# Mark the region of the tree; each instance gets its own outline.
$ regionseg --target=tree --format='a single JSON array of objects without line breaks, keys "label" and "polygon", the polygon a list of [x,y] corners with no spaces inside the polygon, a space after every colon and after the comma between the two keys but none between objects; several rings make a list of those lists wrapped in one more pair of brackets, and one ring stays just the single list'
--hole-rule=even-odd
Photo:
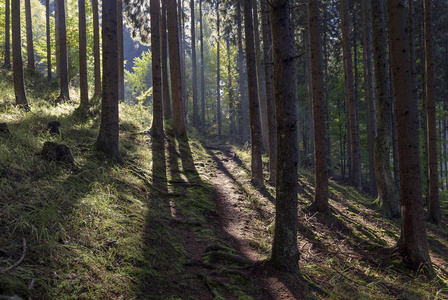
[{"label": "tree", "polygon": [[244,1],[244,11],[246,46],[246,59],[249,97],[251,138],[251,161],[252,183],[256,186],[261,186],[264,184],[262,160],[261,156],[262,154],[262,142],[260,118],[260,109],[258,97],[257,78],[256,69],[254,37],[252,10],[252,1]]},{"label": "tree", "polygon": [[29,110],[24,87],[23,68],[21,44],[21,32],[20,9],[20,0],[13,0],[11,5],[12,21],[12,42],[13,66],[14,88],[15,93],[16,105],[23,108],[26,110]]},{"label": "tree", "polygon": [[193,84],[192,82],[193,96],[193,125],[197,130],[199,123],[198,114],[197,91],[197,64],[196,51],[195,20],[195,0],[190,0],[191,14],[191,38],[192,42],[191,46],[192,52],[192,76]]},{"label": "tree", "polygon": [[87,66],[86,45],[86,23],[85,4],[85,0],[78,0],[78,5],[79,11],[78,15],[79,19],[79,60],[80,82],[80,107],[81,111],[86,111],[89,105],[88,96]]},{"label": "tree", "polygon": [[392,78],[398,134],[398,146],[401,184],[400,189],[402,217],[401,234],[398,246],[407,265],[416,269],[424,266],[427,270],[432,270],[428,249],[424,220],[419,155],[419,135],[418,130],[419,126],[417,100],[408,84],[412,82],[410,62],[410,52],[407,22],[407,13],[405,0],[387,0],[387,12]]},{"label": "tree", "polygon": [[117,0],[104,0],[102,8],[102,25],[103,63],[103,88],[102,101],[101,120],[99,134],[96,143],[96,149],[107,154],[111,158],[120,164],[123,160],[119,151],[119,130],[118,87],[117,83],[118,79],[118,67],[117,22]]},{"label": "tree", "polygon": [[173,123],[174,131],[177,137],[186,137],[186,133],[183,109],[181,63],[179,40],[178,18],[177,17],[176,0],[167,0],[167,14],[168,36],[170,63],[171,86],[171,90],[173,110]]},{"label": "tree", "polygon": [[429,220],[433,223],[439,225],[441,224],[441,216],[439,199],[438,184],[437,148],[436,112],[435,101],[434,56],[433,49],[433,42],[432,25],[433,21],[432,12],[432,0],[424,0],[424,26],[425,48],[425,66],[426,88],[426,102],[427,124],[427,133],[429,180],[428,192],[429,192],[428,206]]},{"label": "tree", "polygon": [[347,0],[340,0],[341,12],[341,22],[343,43],[344,67],[346,90],[346,98],[348,110],[348,129],[350,145],[351,169],[350,180],[353,185],[358,188],[361,186],[361,168],[360,151],[359,128],[357,105],[357,100],[355,94],[352,60],[351,44],[348,8]]},{"label": "tree", "polygon": [[374,77],[376,100],[377,130],[374,146],[374,163],[379,201],[382,205],[383,211],[386,216],[396,218],[400,217],[400,207],[399,198],[393,178],[390,166],[390,154],[392,139],[392,96],[390,86],[389,66],[385,40],[387,40],[385,7],[383,1],[372,1],[373,46],[374,62]]},{"label": "tree", "polygon": [[313,93],[312,97],[313,101],[314,128],[315,174],[315,195],[313,204],[311,205],[311,209],[321,212],[329,212],[328,195],[328,174],[327,167],[326,144],[326,130],[324,106],[324,91],[323,74],[322,51],[319,26],[320,25],[319,8],[319,0],[309,0],[309,14],[310,36],[311,64],[311,69]]},{"label": "tree", "polygon": [[270,260],[277,269],[290,272],[297,272],[300,255],[297,246],[297,223],[298,219],[297,206],[298,202],[297,195],[299,189],[297,176],[298,160],[298,108],[296,85],[293,38],[291,33],[290,14],[290,2],[282,0],[271,1],[271,10],[272,32],[274,59],[274,78],[277,124],[278,157],[276,191],[276,210],[274,239],[272,249],[272,255]]},{"label": "tree", "polygon": [[218,132],[218,138],[220,141],[222,137],[221,130],[221,107],[220,86],[220,24],[219,7],[219,3],[220,1],[218,0],[216,4],[217,18],[217,110]]},{"label": "tree", "polygon": [[152,68],[153,90],[153,113],[152,136],[155,141],[160,144],[163,144],[164,135],[163,128],[163,94],[162,87],[161,64],[161,49],[159,25],[159,20],[160,0],[151,0],[150,6],[151,22],[151,40]]},{"label": "tree", "polygon": [[124,62],[123,31],[123,0],[117,0],[117,20],[118,18],[117,27],[117,31],[118,53],[118,97],[119,101],[124,101]]},{"label": "tree", "polygon": [[[237,6],[236,4],[237,14],[237,32],[238,54],[238,59],[239,81],[240,101],[241,111],[240,109],[241,115],[241,128],[243,140],[244,143],[248,142],[247,123],[246,102],[245,104],[246,98],[244,82],[243,57],[242,39],[241,18],[241,0],[237,0]],[[246,0],[249,1],[251,0]]]},{"label": "tree", "polygon": [[5,0],[5,66],[8,70],[9,69],[11,68],[10,55],[10,9],[11,5],[10,4],[10,0]]},{"label": "tree", "polygon": [[264,66],[267,109],[269,111],[268,118],[269,146],[269,159],[270,181],[276,182],[277,158],[277,147],[276,124],[276,118],[273,86],[272,69],[272,51],[271,28],[267,3],[267,0],[261,0],[262,14],[262,25],[263,47]]},{"label": "tree", "polygon": [[47,75],[48,81],[51,81],[52,77],[52,72],[51,55],[51,51],[50,26],[50,0],[46,0],[46,35],[47,55]]},{"label": "tree", "polygon": [[99,25],[99,21],[98,0],[92,0],[93,25],[94,47],[93,46],[94,64],[94,95],[97,97],[101,97],[102,93],[101,80],[101,72],[100,49]]},{"label": "tree", "polygon": [[160,42],[161,40],[161,55],[162,71],[163,93],[163,100],[164,118],[169,120],[172,116],[169,88],[168,71],[168,51],[167,36],[166,13],[166,1],[162,1],[162,10],[161,8],[162,14],[160,20],[161,25],[160,27],[161,37]]},{"label": "tree", "polygon": [[35,68],[34,49],[33,42],[33,33],[32,26],[31,9],[30,0],[25,0],[25,10],[26,28],[27,44],[27,48],[28,68],[29,68],[34,70]]},{"label": "tree", "polygon": [[70,99],[69,95],[69,91],[68,64],[67,57],[68,59],[67,50],[67,44],[66,25],[65,8],[65,4],[64,0],[56,0],[58,4],[57,5],[57,12],[56,16],[58,19],[59,44],[59,65],[60,87],[60,91],[59,100],[64,101]]},{"label": "tree", "polygon": [[201,122],[203,130],[205,130],[206,126],[205,113],[205,89],[204,66],[205,68],[204,59],[204,45],[203,30],[202,9],[202,0],[199,0],[199,6],[200,28],[200,40],[201,48],[200,46],[201,66]]}]

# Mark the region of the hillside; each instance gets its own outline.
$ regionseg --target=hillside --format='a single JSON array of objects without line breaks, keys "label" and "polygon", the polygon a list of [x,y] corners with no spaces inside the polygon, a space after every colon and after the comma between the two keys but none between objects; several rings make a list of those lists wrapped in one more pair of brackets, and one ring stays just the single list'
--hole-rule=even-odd
[{"label": "hillside", "polygon": [[[263,189],[256,189],[249,183],[250,156],[247,149],[232,145],[214,143],[193,131],[189,132],[189,142],[175,140],[167,122],[165,150],[167,161],[166,186],[153,185],[151,141],[148,131],[151,121],[151,113],[146,107],[120,104],[120,149],[126,164],[116,165],[92,150],[99,127],[99,102],[94,100],[88,117],[79,116],[76,110],[78,101],[73,90],[71,103],[52,103],[57,94],[37,74],[26,76],[33,79],[27,83],[31,112],[26,113],[11,105],[14,100],[10,72],[1,71],[0,123],[7,123],[10,135],[0,135],[0,269],[5,270],[23,257],[23,261],[12,269],[0,273],[0,295],[17,295],[25,299],[448,299],[448,259],[447,200],[443,194],[443,226],[438,228],[427,223],[430,251],[437,277],[430,280],[418,273],[404,268],[392,248],[399,236],[399,222],[383,218],[372,198],[330,179],[331,215],[311,214],[306,210],[313,197],[313,175],[307,171],[300,171],[299,224],[300,274],[285,274],[274,271],[265,260],[270,257],[275,209],[275,187],[268,183]],[[75,165],[49,162],[40,153],[47,140],[70,146]],[[60,121],[61,136],[51,136],[48,131],[48,122]]]}]

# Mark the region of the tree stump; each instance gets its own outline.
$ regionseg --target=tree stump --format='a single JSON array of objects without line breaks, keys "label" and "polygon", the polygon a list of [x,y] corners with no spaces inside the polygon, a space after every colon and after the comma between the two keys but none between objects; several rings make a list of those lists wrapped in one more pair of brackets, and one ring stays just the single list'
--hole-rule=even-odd
[{"label": "tree stump", "polygon": [[60,126],[61,125],[59,121],[53,121],[48,124],[48,128],[50,135],[55,136],[61,136],[61,133],[59,128]]},{"label": "tree stump", "polygon": [[63,163],[74,164],[74,160],[69,147],[65,145],[61,144],[57,144],[52,142],[45,142],[41,155],[46,159],[50,161],[63,162]]},{"label": "tree stump", "polygon": [[0,136],[5,138],[10,136],[10,132],[6,123],[0,123]]}]

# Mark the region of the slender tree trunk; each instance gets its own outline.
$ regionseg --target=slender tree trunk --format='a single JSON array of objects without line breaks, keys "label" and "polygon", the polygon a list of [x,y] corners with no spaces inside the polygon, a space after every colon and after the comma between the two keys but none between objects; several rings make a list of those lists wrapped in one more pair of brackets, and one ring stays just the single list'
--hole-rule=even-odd
[{"label": "slender tree trunk", "polygon": [[[305,9],[305,30],[304,34],[306,47],[305,67],[307,88],[308,102],[308,108],[306,117],[307,128],[309,125],[309,136],[307,133],[307,137],[309,148],[309,155],[305,156],[307,160],[308,167],[315,168],[315,145],[314,141],[315,135],[315,130],[313,120],[314,120],[313,101],[313,96],[314,92],[311,65],[311,54],[312,56],[310,45],[310,35],[309,12],[309,8],[306,4]],[[309,0],[304,3],[309,3]]]},{"label": "slender tree trunk", "polygon": [[389,217],[400,218],[400,204],[397,192],[392,176],[390,165],[390,150],[392,138],[392,119],[391,115],[392,107],[392,94],[391,94],[387,55],[385,40],[387,40],[385,10],[384,3],[378,0],[374,0],[372,4],[373,36],[375,89],[376,93],[376,104],[378,127],[374,147],[374,163],[378,193],[378,198],[383,208],[384,214]]},{"label": "slender tree trunk", "polygon": [[27,110],[29,109],[24,87],[23,69],[23,65],[21,47],[21,32],[20,9],[20,0],[13,0],[11,5],[12,23],[12,44],[13,64],[13,68],[14,86],[16,105]]},{"label": "slender tree trunk", "polygon": [[25,5],[26,25],[27,46],[27,48],[28,68],[33,69],[34,71],[35,67],[34,51],[33,40],[33,31],[32,26],[31,9],[30,0],[25,0]]},{"label": "slender tree trunk", "polygon": [[349,129],[350,137],[350,148],[352,161],[351,164],[351,174],[350,181],[355,187],[360,188],[361,186],[361,169],[360,152],[359,129],[359,124],[357,118],[358,114],[356,110],[357,107],[355,94],[353,73],[351,48],[350,39],[351,41],[350,35],[348,7],[347,0],[341,0],[341,12],[344,59],[344,66],[347,91],[347,96],[346,96],[348,108]]},{"label": "slender tree trunk", "polygon": [[186,82],[185,59],[185,25],[183,9],[184,5],[183,6],[184,0],[177,0],[178,17],[177,22],[178,22],[179,40],[178,44],[180,53],[180,66],[181,86],[182,108],[184,115],[184,123],[186,119],[187,107],[187,103],[186,88]]},{"label": "slender tree trunk", "polygon": [[5,0],[5,66],[8,70],[9,69],[11,68],[11,64],[10,57],[11,57],[10,50],[10,6],[11,8],[10,0]]},{"label": "slender tree trunk", "polygon": [[324,92],[323,73],[322,48],[320,38],[320,33],[319,0],[309,0],[309,14],[311,62],[311,68],[313,93],[312,97],[313,101],[314,123],[315,164],[315,195],[313,204],[311,205],[311,209],[321,212],[329,212],[328,195],[328,173],[327,168],[325,119],[324,106]]},{"label": "slender tree trunk", "polygon": [[118,53],[117,30],[117,0],[104,0],[102,8],[102,33],[103,55],[103,88],[102,103],[101,120],[99,134],[96,143],[96,149],[107,154],[111,158],[120,164],[123,160],[119,152],[119,124],[118,93],[118,87],[117,83],[118,79]]},{"label": "slender tree trunk", "polygon": [[100,47],[99,24],[99,19],[98,0],[92,0],[93,25],[94,49],[93,47],[94,57],[94,95],[97,97],[101,97],[102,93],[101,80],[101,70],[100,51]]},{"label": "slender tree trunk", "polygon": [[263,44],[263,51],[265,66],[264,70],[265,74],[266,98],[268,114],[269,147],[269,159],[270,181],[276,182],[277,162],[277,144],[276,123],[276,119],[273,81],[272,70],[273,61],[272,54],[271,26],[269,16],[267,0],[261,0],[262,8]]},{"label": "slender tree trunk", "polygon": [[151,27],[155,29],[151,31],[151,44],[154,45],[151,49],[152,59],[152,70],[153,92],[153,113],[152,134],[153,140],[154,138],[158,144],[163,144],[164,135],[163,124],[163,93],[162,86],[161,63],[161,49],[159,25],[159,20],[160,0],[151,0],[150,5]]},{"label": "slender tree trunk", "polygon": [[232,83],[231,62],[230,41],[230,36],[228,36],[226,40],[226,48],[228,63],[227,70],[228,76],[228,80],[227,84],[229,101],[229,132],[232,136],[235,132],[234,110],[233,97]]},{"label": "slender tree trunk", "polygon": [[277,269],[290,272],[298,272],[298,263],[300,256],[297,246],[297,223],[298,219],[297,204],[297,196],[299,189],[297,177],[298,165],[298,105],[296,87],[295,63],[291,58],[295,56],[291,31],[289,1],[279,0],[271,1],[272,5],[271,9],[272,31],[274,58],[274,78],[277,124],[278,157],[276,195],[276,210],[275,227],[271,261]]},{"label": "slender tree trunk", "polygon": [[221,107],[220,86],[220,26],[219,5],[219,0],[218,0],[216,5],[217,5],[216,9],[217,13],[217,62],[217,111],[218,133],[218,140],[221,140],[222,136],[221,131],[222,131],[221,126]]},{"label": "slender tree trunk", "polygon": [[123,31],[123,4],[122,0],[117,0],[117,32],[118,54],[118,98],[120,102],[124,100],[124,96],[125,91],[124,86],[124,62]]},{"label": "slender tree trunk", "polygon": [[70,99],[69,94],[69,87],[68,66],[67,43],[66,27],[65,8],[65,4],[64,0],[56,0],[58,3],[58,10],[59,14],[57,16],[59,23],[59,41],[60,39],[59,47],[60,55],[59,60],[60,90],[59,101],[66,101]]},{"label": "slender tree trunk", "polygon": [[182,88],[181,61],[179,41],[180,41],[179,36],[178,22],[176,4],[176,0],[167,0],[167,17],[169,50],[170,62],[171,90],[173,109],[173,123],[174,131],[177,137],[186,137],[186,132],[183,109]]},{"label": "slender tree trunk", "polygon": [[410,63],[409,37],[407,33],[407,14],[405,0],[387,0],[387,11],[389,39],[391,58],[392,78],[394,91],[398,137],[398,142],[401,188],[402,224],[401,236],[398,245],[402,253],[404,261],[411,267],[416,269],[422,267],[432,270],[428,249],[425,229],[421,185],[419,154],[418,112],[417,101],[408,85],[412,81]]},{"label": "slender tree trunk", "polygon": [[252,182],[256,186],[261,186],[264,184],[262,160],[262,142],[260,118],[260,108],[258,98],[258,93],[256,73],[256,67],[253,22],[252,1],[244,1],[244,10],[246,46],[246,59],[247,63],[248,85],[249,97],[250,117],[251,139],[251,160]]},{"label": "slender tree trunk", "polygon": [[243,59],[242,36],[242,32],[241,23],[242,25],[241,16],[241,0],[237,0],[237,27],[238,49],[238,58],[239,80],[240,100],[241,110],[242,130],[243,144],[249,141],[248,137],[247,126],[246,99],[246,94],[245,90],[244,81]]},{"label": "slender tree trunk", "polygon": [[161,35],[160,33],[161,39],[161,55],[162,71],[163,93],[163,99],[164,119],[171,119],[172,115],[171,105],[171,101],[168,74],[169,76],[168,67],[168,47],[167,34],[166,5],[166,1],[162,1],[162,10],[161,8],[162,14],[160,20],[161,24],[160,29]]},{"label": "slender tree trunk", "polygon": [[201,66],[201,122],[202,128],[205,132],[206,127],[205,102],[205,88],[204,67],[205,67],[204,60],[204,47],[203,30],[202,9],[202,0],[199,0],[200,4],[199,9],[201,10],[199,11],[200,17],[200,40],[201,48],[200,46]]},{"label": "slender tree trunk", "polygon": [[193,91],[193,126],[197,129],[199,129],[198,109],[197,96],[197,69],[196,48],[195,27],[196,23],[195,18],[195,2],[194,0],[190,0],[191,8],[191,32],[192,46],[191,44],[192,52],[192,77],[193,83],[192,87]]},{"label": "slender tree trunk", "polygon": [[430,222],[439,225],[441,224],[441,216],[439,199],[438,186],[437,145],[436,117],[435,92],[434,67],[433,48],[433,41],[432,24],[433,20],[432,13],[432,0],[424,0],[424,16],[425,44],[425,51],[426,91],[427,130],[428,156],[429,179],[428,194],[429,198],[428,200],[429,208],[428,210]]},{"label": "slender tree trunk", "polygon": [[51,56],[51,52],[50,25],[50,0],[46,0],[46,36],[47,56],[47,75],[48,81],[52,81],[52,69]]},{"label": "slender tree trunk", "polygon": [[260,43],[259,23],[258,14],[257,0],[252,0],[253,11],[254,29],[255,56],[256,60],[257,82],[261,121],[262,136],[263,148],[265,152],[269,153],[269,142],[267,112],[267,105],[263,87],[263,82],[261,62]]},{"label": "slender tree trunk", "polygon": [[56,72],[56,77],[60,80],[60,29],[60,25],[59,14],[60,16],[59,7],[59,2],[58,0],[54,0],[54,20],[55,26],[54,24],[55,30],[55,42]]},{"label": "slender tree trunk", "polygon": [[376,132],[375,103],[374,82],[372,60],[372,27],[371,4],[371,0],[361,0],[361,5],[363,37],[363,49],[364,54],[363,58],[364,64],[364,76],[366,95],[366,109],[368,148],[369,176],[370,193],[375,199],[377,196],[377,188],[374,163],[374,144]]},{"label": "slender tree trunk", "polygon": [[88,96],[87,66],[86,45],[86,23],[85,4],[85,0],[78,0],[78,5],[79,11],[78,15],[79,19],[79,60],[80,82],[80,107],[81,111],[86,111],[89,105]]}]

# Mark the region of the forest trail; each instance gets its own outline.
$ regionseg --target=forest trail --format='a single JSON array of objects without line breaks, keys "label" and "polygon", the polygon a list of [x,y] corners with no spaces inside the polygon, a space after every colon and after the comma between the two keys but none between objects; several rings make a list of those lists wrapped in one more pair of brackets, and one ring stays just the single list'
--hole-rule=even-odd
[{"label": "forest trail", "polygon": [[[263,194],[254,188],[248,188],[250,181],[248,174],[238,157],[230,146],[221,146],[217,147],[205,147],[212,160],[212,168],[207,169],[208,174],[201,173],[212,186],[212,201],[216,204],[217,210],[211,223],[222,239],[220,243],[227,245],[221,249],[219,245],[208,245],[195,234],[191,227],[182,229],[180,238],[190,260],[186,265],[186,271],[191,274],[189,278],[195,278],[194,274],[198,275],[196,279],[190,282],[191,294],[200,299],[212,299],[220,295],[228,299],[239,299],[240,293],[222,288],[231,277],[246,295],[250,295],[256,299],[304,299],[302,283],[297,275],[279,273],[272,269],[266,261],[267,255],[267,249],[270,245],[271,238],[267,235],[267,229],[264,224],[272,222],[274,218],[273,199],[268,193]],[[219,264],[215,264],[215,260],[209,264],[204,262],[204,257],[211,253],[219,254],[216,260]],[[175,205],[171,205],[172,214],[182,220],[182,212],[176,209]],[[223,252],[232,254],[232,256],[219,257]],[[242,261],[248,260],[248,265],[240,264],[240,257]]]}]

